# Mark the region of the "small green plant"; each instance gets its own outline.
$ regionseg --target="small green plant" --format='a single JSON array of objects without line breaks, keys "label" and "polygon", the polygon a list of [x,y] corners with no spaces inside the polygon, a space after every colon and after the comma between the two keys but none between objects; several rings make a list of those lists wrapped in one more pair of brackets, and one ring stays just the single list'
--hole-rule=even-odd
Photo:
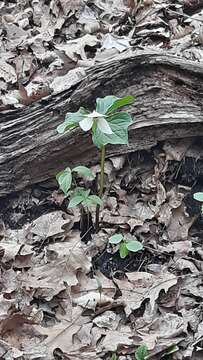
[{"label": "small green plant", "polygon": [[194,193],[193,196],[194,199],[202,203],[201,208],[201,212],[203,215],[203,192],[196,192],[198,193]]},{"label": "small green plant", "polygon": [[123,235],[119,233],[114,235],[109,238],[109,243],[115,245],[119,244],[119,253],[121,258],[125,258],[129,253],[130,252],[135,252],[139,251],[143,249],[143,246],[139,241],[135,240],[128,240],[124,239]]},{"label": "small green plant", "polygon": [[148,350],[147,346],[143,344],[144,345],[140,345],[135,353],[135,359],[138,360],[145,360],[148,355]]},{"label": "small green plant", "polygon": [[[104,176],[105,154],[105,148],[107,144],[128,144],[128,128],[132,121],[131,117],[128,113],[117,111],[122,107],[133,103],[135,98],[131,96],[127,96],[120,98],[113,96],[106,96],[105,98],[96,98],[96,109],[92,112],[82,107],[76,112],[72,113],[70,112],[66,114],[65,121],[57,127],[58,134],[62,134],[79,126],[84,131],[90,131],[92,135],[92,141],[99,150],[101,159],[100,166],[100,178],[98,196],[93,198],[88,189],[89,193],[83,189],[83,193],[78,194],[78,192],[72,194],[75,199],[77,197],[71,204],[75,206],[81,200],[81,204],[89,204],[90,200],[96,202],[97,206],[96,211],[95,227],[97,232],[99,228],[99,217],[101,202],[97,199],[102,198],[104,190]],[[70,169],[68,168],[58,174],[57,178],[60,187],[65,194],[65,195],[69,196],[69,191],[70,175]],[[83,202],[82,201],[82,196],[84,197]]]},{"label": "small green plant", "polygon": [[112,354],[111,359],[112,360],[118,360],[118,358],[116,354],[114,354],[116,353]]},{"label": "small green plant", "polygon": [[82,187],[76,186],[75,175],[76,174],[77,174],[82,177],[87,178],[94,178],[93,174],[92,174],[91,170],[84,166],[78,166],[74,168],[71,170],[68,166],[67,168],[56,175],[56,178],[59,184],[60,189],[62,190],[65,196],[70,198],[68,207],[71,208],[75,207],[81,204],[83,207],[88,209],[88,211],[90,210],[92,205],[98,204],[101,205],[101,199],[96,195],[92,195],[91,196],[89,188],[87,191],[86,189]]}]

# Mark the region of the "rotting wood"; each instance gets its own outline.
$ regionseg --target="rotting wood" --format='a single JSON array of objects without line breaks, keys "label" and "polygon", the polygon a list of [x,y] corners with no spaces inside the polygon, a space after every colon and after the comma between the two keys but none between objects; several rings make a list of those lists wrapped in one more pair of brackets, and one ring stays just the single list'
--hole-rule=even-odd
[{"label": "rotting wood", "polygon": [[93,108],[96,98],[111,94],[122,96],[127,94],[134,95],[137,99],[130,109],[135,122],[130,129],[130,141],[129,146],[108,146],[107,155],[111,156],[151,147],[159,141],[171,138],[182,138],[203,135],[203,115],[202,111],[203,99],[203,65],[163,53],[145,52],[137,52],[130,56],[123,56],[110,62],[99,65],[89,69],[85,78],[70,89],[61,93],[43,99],[35,104],[17,110],[1,112],[0,117],[0,197],[22,189],[29,185],[40,182],[52,177],[67,165],[80,164],[92,164],[98,161],[98,150],[92,145],[89,135],[79,130],[75,130],[68,134],[60,136],[56,133],[56,126],[63,121],[65,113],[69,111],[75,111],[81,106]]}]

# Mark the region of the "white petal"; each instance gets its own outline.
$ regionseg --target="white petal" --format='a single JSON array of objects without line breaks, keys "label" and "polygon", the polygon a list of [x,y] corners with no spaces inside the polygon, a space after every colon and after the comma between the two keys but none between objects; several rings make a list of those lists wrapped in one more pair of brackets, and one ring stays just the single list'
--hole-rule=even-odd
[{"label": "white petal", "polygon": [[107,134],[113,134],[113,133],[107,121],[103,118],[98,118],[97,122],[99,130],[104,133]]},{"label": "white petal", "polygon": [[79,122],[79,126],[81,127],[83,131],[87,131],[90,130],[93,124],[93,119],[91,118],[86,118],[84,119]]},{"label": "white petal", "polygon": [[99,113],[94,110],[93,112],[87,115],[86,116],[86,117],[91,118],[105,117],[105,115]]}]

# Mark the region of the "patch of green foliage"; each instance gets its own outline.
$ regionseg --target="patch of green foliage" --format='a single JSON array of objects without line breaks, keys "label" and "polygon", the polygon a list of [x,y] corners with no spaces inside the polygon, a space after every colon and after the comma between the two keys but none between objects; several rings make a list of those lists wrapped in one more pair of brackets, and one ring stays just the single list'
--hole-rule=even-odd
[{"label": "patch of green foliage", "polygon": [[89,178],[93,179],[94,175],[92,174],[91,170],[84,166],[78,166],[74,168],[71,170],[68,166],[67,168],[56,175],[56,178],[59,184],[60,189],[62,190],[65,196],[65,197],[69,197],[69,203],[68,207],[71,208],[75,207],[81,204],[85,209],[85,207],[89,210],[90,210],[92,205],[99,204],[100,206],[102,202],[100,198],[96,195],[92,195],[91,196],[89,188],[87,191],[85,188],[81,187],[75,186],[74,178],[76,173],[80,176],[85,178]]},{"label": "patch of green foliage", "polygon": [[140,345],[136,351],[135,354],[135,359],[138,360],[145,360],[148,355],[148,350],[147,346],[143,344],[144,345]]},{"label": "patch of green foliage", "polygon": [[198,193],[194,193],[193,198],[198,201],[202,203],[201,208],[201,212],[203,215],[203,192],[196,192]]},{"label": "patch of green foliage", "polygon": [[77,112],[70,112],[66,114],[64,122],[57,127],[58,134],[62,134],[79,127],[86,132],[91,132],[93,144],[99,149],[101,158],[100,169],[100,181],[98,194],[91,194],[90,189],[79,188],[75,185],[73,185],[73,174],[76,173],[81,176],[92,178],[91,170],[84,166],[80,165],[72,169],[72,170],[68,167],[56,175],[57,180],[60,188],[69,200],[69,207],[74,207],[79,205],[85,207],[89,210],[92,205],[97,204],[95,227],[98,232],[99,226],[99,214],[104,188],[104,177],[105,155],[105,146],[108,144],[128,144],[128,128],[133,122],[130,115],[126,112],[117,111],[124,106],[132,104],[134,101],[134,97],[130,96],[126,96],[121,98],[111,95],[103,98],[96,98],[96,109],[91,112],[81,106]]},{"label": "patch of green foliage", "polygon": [[119,253],[121,258],[125,258],[129,253],[130,252],[134,252],[134,253],[143,249],[143,245],[140,242],[136,240],[132,240],[124,239],[123,235],[119,233],[114,235],[109,238],[109,243],[113,245],[118,245],[119,243]]},{"label": "patch of green foliage", "polygon": [[114,354],[116,353],[112,354],[111,359],[112,360],[118,360],[118,358],[116,354]]}]

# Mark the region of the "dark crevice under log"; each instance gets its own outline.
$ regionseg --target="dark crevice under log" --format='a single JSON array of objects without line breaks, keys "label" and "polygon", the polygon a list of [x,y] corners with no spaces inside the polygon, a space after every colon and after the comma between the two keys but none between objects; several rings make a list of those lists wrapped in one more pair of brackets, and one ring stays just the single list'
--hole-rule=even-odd
[{"label": "dark crevice under log", "polygon": [[1,112],[0,117],[0,197],[22,189],[29,185],[43,181],[52,177],[61,169],[68,165],[79,164],[92,164],[98,162],[98,153],[96,148],[92,145],[90,136],[79,130],[75,130],[68,134],[60,136],[56,133],[56,126],[63,121],[65,113],[69,111],[75,111],[81,106],[93,108],[96,97],[112,94],[119,96],[130,94],[136,96],[136,101],[129,109],[135,121],[131,127],[129,136],[130,140],[129,146],[108,146],[107,155],[111,156],[152,147],[159,141],[172,138],[182,138],[194,136],[203,136],[203,65],[162,53],[142,52],[136,52],[134,55],[118,59],[89,69],[85,78],[70,89],[61,93],[46,98],[30,106],[17,110]]}]

